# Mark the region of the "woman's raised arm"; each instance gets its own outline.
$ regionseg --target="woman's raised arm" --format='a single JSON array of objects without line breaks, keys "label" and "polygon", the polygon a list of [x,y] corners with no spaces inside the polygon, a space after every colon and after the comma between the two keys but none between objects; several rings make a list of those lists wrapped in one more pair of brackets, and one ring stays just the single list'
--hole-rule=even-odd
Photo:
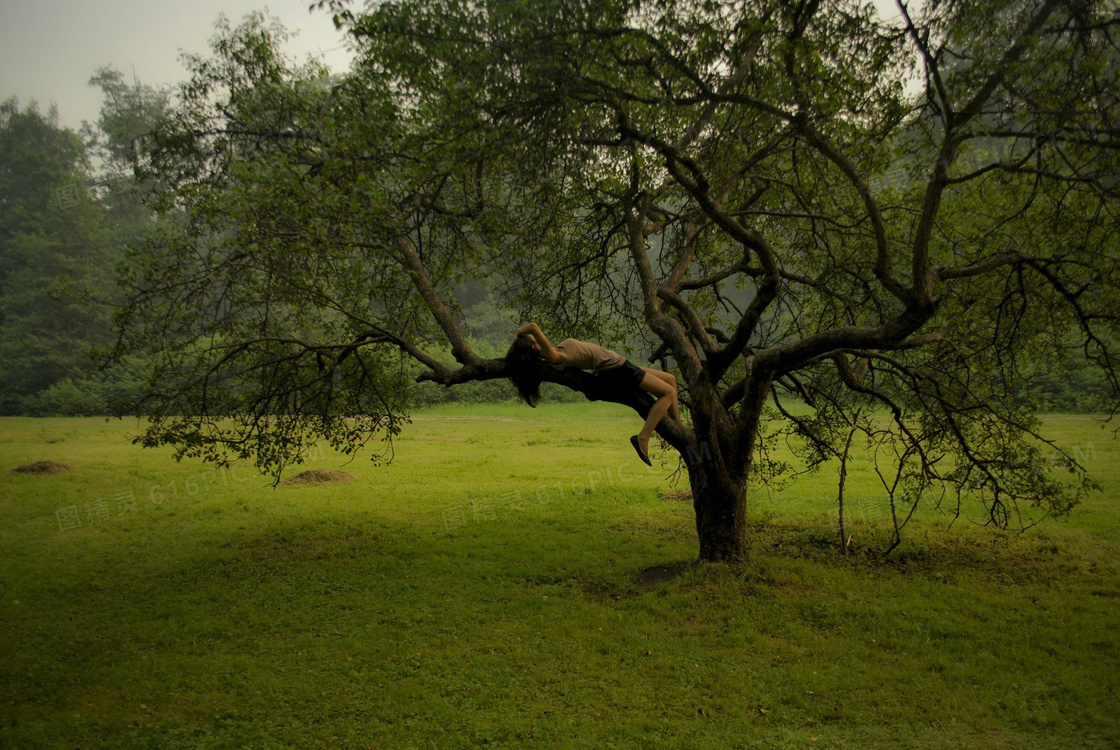
[{"label": "woman's raised arm", "polygon": [[553,365],[558,365],[563,364],[566,360],[566,355],[552,347],[548,339],[538,325],[534,322],[530,322],[523,325],[517,329],[517,335],[531,335],[539,345],[541,357]]}]

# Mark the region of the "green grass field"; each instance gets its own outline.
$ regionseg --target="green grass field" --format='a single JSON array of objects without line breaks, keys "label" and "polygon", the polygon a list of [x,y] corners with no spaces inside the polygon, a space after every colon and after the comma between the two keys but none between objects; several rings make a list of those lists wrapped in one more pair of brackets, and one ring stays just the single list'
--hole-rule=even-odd
[{"label": "green grass field", "polygon": [[[620,407],[573,405],[449,408],[420,415],[396,443],[396,459],[386,468],[325,453],[303,468],[339,468],[358,477],[352,484],[274,487],[249,467],[221,470],[131,446],[137,424],[90,419],[0,419],[0,748],[787,748],[1120,748],[1120,452],[1110,433],[1089,417],[1048,417],[1049,430],[1062,446],[1076,450],[1106,488],[1063,518],[1014,536],[978,526],[979,508],[969,508],[949,529],[949,515],[927,506],[908,527],[903,544],[885,559],[872,551],[886,541],[886,509],[866,456],[856,458],[848,488],[854,555],[843,557],[836,538],[834,469],[799,479],[780,491],[755,490],[749,499],[750,559],[744,566],[690,565],[698,550],[690,504],[662,501],[675,461],[651,470],[638,462],[627,440],[638,421]],[[50,459],[74,465],[72,473],[30,477],[8,471],[19,464]]]}]

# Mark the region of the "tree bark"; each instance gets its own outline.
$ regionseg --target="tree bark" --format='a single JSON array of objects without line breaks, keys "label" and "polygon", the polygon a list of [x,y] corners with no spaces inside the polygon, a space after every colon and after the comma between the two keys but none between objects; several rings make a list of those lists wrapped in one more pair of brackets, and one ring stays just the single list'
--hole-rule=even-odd
[{"label": "tree bark", "polygon": [[696,525],[700,546],[699,560],[704,561],[740,561],[746,558],[746,526],[745,522],[746,490],[745,475],[733,475],[705,446],[698,452],[690,448],[686,458],[696,520]]}]

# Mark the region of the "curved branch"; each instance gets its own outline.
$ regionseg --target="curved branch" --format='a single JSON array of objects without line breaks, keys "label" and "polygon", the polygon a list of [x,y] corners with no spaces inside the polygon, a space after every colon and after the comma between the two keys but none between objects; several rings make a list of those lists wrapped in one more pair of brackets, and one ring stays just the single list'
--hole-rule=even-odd
[{"label": "curved branch", "polygon": [[452,346],[452,353],[456,360],[464,365],[476,364],[480,359],[470,348],[466,338],[431,282],[422,261],[409,240],[403,236],[398,236],[395,241],[401,263],[412,276],[415,285],[425,303]]},{"label": "curved branch", "polygon": [[889,242],[884,221],[877,202],[872,194],[866,181],[847,157],[806,121],[798,121],[797,130],[805,137],[806,141],[837,166],[856,190],[872,223],[876,246],[875,275],[887,290],[904,304],[911,302],[911,294],[892,274]]}]

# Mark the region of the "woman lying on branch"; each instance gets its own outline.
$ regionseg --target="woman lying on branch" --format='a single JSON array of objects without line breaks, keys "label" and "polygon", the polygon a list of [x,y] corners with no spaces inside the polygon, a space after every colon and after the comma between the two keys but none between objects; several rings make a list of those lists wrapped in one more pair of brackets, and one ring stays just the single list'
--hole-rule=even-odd
[{"label": "woman lying on branch", "polygon": [[516,337],[505,358],[511,381],[517,389],[520,398],[533,407],[540,401],[540,378],[533,366],[534,360],[543,359],[559,370],[573,368],[591,371],[604,386],[619,388],[638,388],[653,395],[656,399],[639,434],[631,437],[630,441],[640,458],[648,465],[652,465],[648,457],[648,444],[653,431],[666,413],[674,420],[680,422],[676,378],[672,374],[651,368],[638,367],[618,353],[593,343],[567,338],[554,347],[535,322],[530,322],[518,328]]}]

